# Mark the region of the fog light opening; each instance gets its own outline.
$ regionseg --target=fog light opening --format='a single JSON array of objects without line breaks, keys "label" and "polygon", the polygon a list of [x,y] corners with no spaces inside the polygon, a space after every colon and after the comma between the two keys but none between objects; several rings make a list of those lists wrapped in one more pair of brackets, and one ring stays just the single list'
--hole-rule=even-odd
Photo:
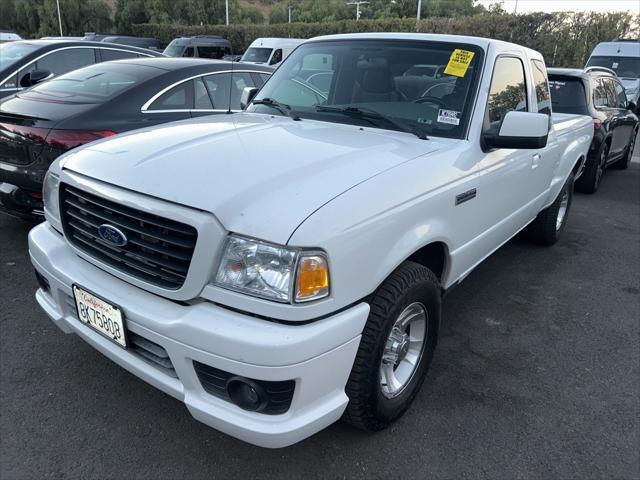
[{"label": "fog light opening", "polygon": [[236,405],[245,410],[258,412],[264,409],[268,403],[268,399],[266,393],[262,387],[256,383],[248,379],[241,377],[235,376],[228,379],[226,386],[227,391],[230,398]]}]

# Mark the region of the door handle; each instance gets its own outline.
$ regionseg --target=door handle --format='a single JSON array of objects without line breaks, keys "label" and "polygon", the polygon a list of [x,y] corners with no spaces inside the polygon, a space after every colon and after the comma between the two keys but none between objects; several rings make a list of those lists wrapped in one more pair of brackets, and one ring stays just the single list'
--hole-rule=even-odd
[{"label": "door handle", "polygon": [[532,156],[532,168],[537,168],[541,160],[541,155],[537,153]]}]

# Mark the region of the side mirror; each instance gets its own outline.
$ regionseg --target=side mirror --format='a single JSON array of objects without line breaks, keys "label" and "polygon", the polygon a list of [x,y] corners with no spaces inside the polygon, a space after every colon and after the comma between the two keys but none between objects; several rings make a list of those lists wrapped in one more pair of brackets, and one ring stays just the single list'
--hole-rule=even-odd
[{"label": "side mirror", "polygon": [[549,128],[549,116],[545,114],[528,112],[510,111],[505,115],[496,133],[495,129],[491,129],[483,134],[482,138],[486,148],[532,149],[537,149],[545,147],[547,143]]},{"label": "side mirror", "polygon": [[244,110],[246,109],[258,92],[258,88],[252,87],[245,87],[241,95],[240,101],[241,109]]},{"label": "side mirror", "polygon": [[29,72],[21,78],[20,85],[23,87],[29,87],[37,84],[52,77],[53,77],[53,73],[47,70],[36,70]]}]

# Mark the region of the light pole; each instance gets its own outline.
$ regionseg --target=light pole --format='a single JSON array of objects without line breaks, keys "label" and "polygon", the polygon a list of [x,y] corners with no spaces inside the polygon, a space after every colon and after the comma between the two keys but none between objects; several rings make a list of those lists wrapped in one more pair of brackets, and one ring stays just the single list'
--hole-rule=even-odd
[{"label": "light pole", "polygon": [[361,15],[361,10],[360,6],[365,4],[369,4],[369,1],[364,1],[359,0],[352,2],[348,2],[347,5],[356,5],[356,20],[359,20]]},{"label": "light pole", "polygon": [[225,0],[225,4],[226,20],[226,25],[229,25],[229,0]]},{"label": "light pole", "polygon": [[417,16],[416,17],[418,21],[420,20],[421,16],[421,8],[422,0],[418,0],[417,12]]},{"label": "light pole", "polygon": [[63,34],[61,19],[61,14],[60,9],[59,0],[56,0],[58,17],[59,23],[59,27],[60,35],[62,38]]},{"label": "light pole", "polygon": [[292,8],[289,4],[288,9],[288,21],[289,25],[291,23],[292,15]]}]

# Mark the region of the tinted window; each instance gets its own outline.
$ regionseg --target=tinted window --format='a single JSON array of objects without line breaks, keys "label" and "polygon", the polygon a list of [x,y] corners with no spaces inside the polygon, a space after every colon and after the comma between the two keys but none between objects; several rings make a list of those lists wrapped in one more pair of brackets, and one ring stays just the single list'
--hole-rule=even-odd
[{"label": "tinted window", "polygon": [[534,80],[538,112],[550,115],[551,113],[549,88],[547,80],[546,70],[543,63],[537,60],[533,60],[532,63],[533,80]]},{"label": "tinted window", "polygon": [[617,81],[613,79],[607,80],[612,83],[614,88],[617,100],[617,108],[627,108],[627,98],[624,87]]},{"label": "tinted window", "polygon": [[157,75],[159,70],[151,67],[124,65],[111,65],[97,64],[92,66],[70,72],[55,78],[50,81],[39,84],[22,95],[26,97],[47,97],[77,103],[101,103]]},{"label": "tinted window", "polygon": [[7,68],[26,56],[38,49],[39,47],[33,44],[22,42],[9,42],[0,44],[0,70]]},{"label": "tinted window", "polygon": [[231,53],[229,48],[221,46],[198,46],[198,56],[202,58],[221,59],[223,56]]},{"label": "tinted window", "polygon": [[132,58],[137,57],[137,54],[133,52],[129,52],[121,50],[101,49],[102,61],[107,61],[123,59]]},{"label": "tinted window", "polygon": [[504,118],[507,112],[512,111],[527,111],[526,86],[523,65],[520,59],[513,57],[500,57],[496,61],[492,78],[487,108],[487,113],[489,126],[493,126]]},{"label": "tinted window", "polygon": [[173,88],[158,98],[149,108],[149,110],[176,110],[193,109],[193,82],[187,81]]},{"label": "tinted window", "polygon": [[90,65],[95,63],[95,54],[94,49],[88,48],[70,48],[72,49],[61,50],[53,52],[38,60],[36,68],[39,70],[47,70],[57,75],[75,70],[84,66]]},{"label": "tinted window", "polygon": [[583,82],[579,78],[556,76],[551,75],[549,83],[553,112],[589,115],[585,88]]},{"label": "tinted window", "polygon": [[613,70],[619,77],[636,78],[640,78],[640,57],[605,56],[594,56],[589,59],[586,66],[602,66]]},{"label": "tinted window", "polygon": [[282,49],[279,49],[275,50],[271,59],[269,63],[272,65],[276,64],[282,61]]},{"label": "tinted window", "polygon": [[195,56],[195,52],[194,47],[190,47],[192,46],[185,48],[183,53],[182,54],[183,57],[193,57]]},{"label": "tinted window", "polygon": [[254,83],[249,73],[236,73],[233,74],[233,82],[230,86],[231,78],[231,74],[227,73],[216,74],[205,77],[206,86],[212,98],[215,109],[229,109],[229,97],[231,93],[231,108],[234,110],[240,110],[240,99],[242,92],[245,87],[253,87]]},{"label": "tinted window", "polygon": [[[256,100],[271,98],[289,106],[300,116],[330,122],[353,124],[393,130],[417,131],[422,134],[456,137],[462,136],[473,102],[473,89],[481,56],[480,48],[456,43],[403,40],[361,40],[339,41],[331,40],[302,44],[284,61],[258,94]],[[432,64],[435,69],[443,68],[443,77],[436,80],[427,76],[403,75],[413,67]],[[248,110],[279,115],[278,111],[265,105],[252,104]],[[360,109],[359,113],[353,114],[354,108]]]},{"label": "tinted window", "polygon": [[259,63],[265,63],[269,60],[272,50],[271,48],[257,48],[249,48],[242,57],[242,61],[254,62]]},{"label": "tinted window", "polygon": [[195,99],[194,101],[195,109],[212,109],[213,107],[206,87],[202,79],[195,79],[194,82]]}]

